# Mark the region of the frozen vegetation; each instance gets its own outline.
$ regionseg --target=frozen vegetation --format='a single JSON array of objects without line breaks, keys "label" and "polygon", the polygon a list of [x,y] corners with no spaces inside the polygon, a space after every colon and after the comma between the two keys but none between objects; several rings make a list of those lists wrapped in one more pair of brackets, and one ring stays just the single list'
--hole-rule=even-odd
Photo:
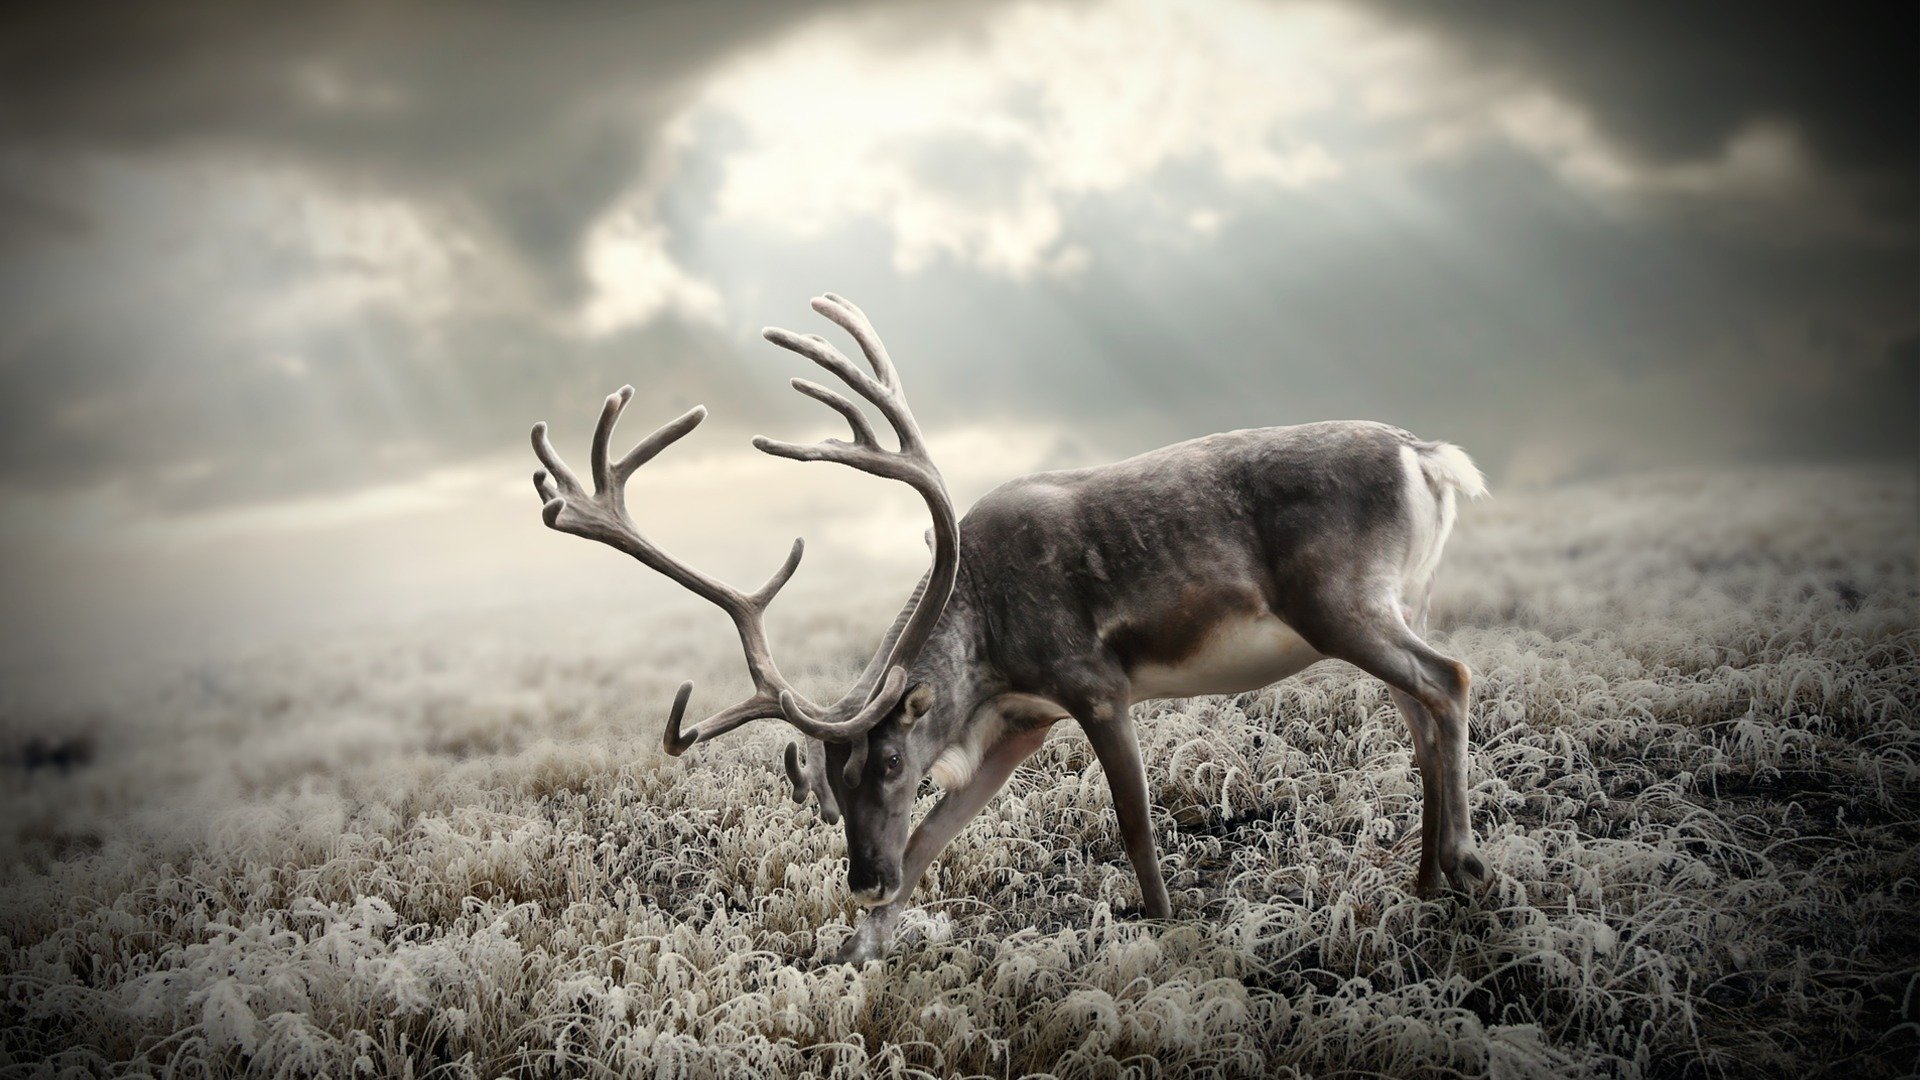
[{"label": "frozen vegetation", "polygon": [[[716,703],[741,679],[718,613],[517,613],[270,652],[45,700],[18,693],[4,715],[0,1072],[334,1075],[1339,1075],[1878,1076],[1920,1069],[1920,647],[1913,478],[1832,471],[1638,479],[1499,498],[1467,508],[1443,569],[1436,639],[1476,670],[1471,807],[1495,880],[1481,896],[1424,903],[1409,894],[1418,844],[1418,793],[1406,731],[1380,684],[1333,663],[1256,694],[1143,705],[1142,731],[1175,920],[1144,924],[1099,767],[1068,723],[933,869],[895,957],[861,970],[818,966],[849,932],[841,833],[787,800],[778,758],[788,732],[767,722],[673,760],[656,749],[665,703],[684,676]],[[774,632],[822,692],[864,658],[894,599],[822,593]]]}]

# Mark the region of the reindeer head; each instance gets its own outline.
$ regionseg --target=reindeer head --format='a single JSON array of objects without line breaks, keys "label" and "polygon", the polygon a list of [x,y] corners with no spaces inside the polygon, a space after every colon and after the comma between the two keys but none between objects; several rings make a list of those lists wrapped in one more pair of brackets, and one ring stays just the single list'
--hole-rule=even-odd
[{"label": "reindeer head", "polygon": [[638,531],[625,506],[625,483],[637,469],[704,421],[705,409],[699,406],[657,430],[616,462],[608,462],[608,448],[615,422],[634,394],[630,385],[607,397],[591,446],[592,494],[585,490],[549,443],[544,422],[533,427],[533,448],[545,468],[533,475],[548,526],[614,546],[724,610],[736,625],[756,693],[687,729],[681,725],[693,683],[680,686],[662,740],[671,755],[755,720],[779,717],[819,744],[811,777],[802,770],[797,747],[788,746],[788,771],[798,799],[813,790],[830,822],[836,813],[844,818],[849,854],[849,886],[862,903],[884,903],[900,886],[909,815],[918,783],[938,750],[914,733],[934,704],[938,691],[926,682],[909,687],[907,674],[930,639],[958,575],[958,527],[953,505],[906,401],[896,370],[865,314],[849,302],[831,293],[812,301],[813,308],[846,330],[859,345],[874,374],[862,371],[823,338],[772,328],[763,332],[769,341],[801,354],[835,375],[882,414],[898,438],[899,450],[883,448],[862,410],[835,390],[796,377],[793,388],[837,411],[852,428],[853,442],[834,440],[803,446],[755,436],[754,446],[766,453],[799,461],[834,461],[880,477],[904,482],[921,494],[932,517],[932,564],[856,683],[839,700],[822,707],[796,692],[781,675],[768,647],[762,619],[768,605],[798,567],[805,546],[797,538],[784,564],[757,592],[744,594],[667,555]]},{"label": "reindeer head", "polygon": [[902,861],[908,838],[910,814],[925,767],[916,725],[926,713],[931,695],[928,686],[914,687],[864,739],[836,744],[823,744],[826,784],[843,813],[848,855],[848,887],[856,900],[871,907],[891,900],[902,884]]}]

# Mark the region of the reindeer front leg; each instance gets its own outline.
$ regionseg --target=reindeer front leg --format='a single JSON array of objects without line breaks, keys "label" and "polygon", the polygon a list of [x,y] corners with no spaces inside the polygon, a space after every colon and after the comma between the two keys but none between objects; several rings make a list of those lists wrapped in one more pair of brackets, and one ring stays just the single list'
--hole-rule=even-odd
[{"label": "reindeer front leg", "polygon": [[1108,780],[1126,850],[1139,880],[1146,917],[1160,919],[1171,918],[1171,904],[1157,859],[1151,825],[1151,809],[1144,769],[1127,700],[1121,698],[1093,710],[1108,714],[1104,717],[1094,715],[1079,719]]},{"label": "reindeer front leg", "polygon": [[1017,766],[1041,747],[1049,730],[1048,726],[1010,732],[988,751],[972,776],[964,785],[947,792],[911,834],[903,860],[901,886],[892,901],[868,910],[860,925],[834,958],[835,963],[859,964],[884,957],[900,917],[909,905],[911,893],[930,864],[1004,786]]}]

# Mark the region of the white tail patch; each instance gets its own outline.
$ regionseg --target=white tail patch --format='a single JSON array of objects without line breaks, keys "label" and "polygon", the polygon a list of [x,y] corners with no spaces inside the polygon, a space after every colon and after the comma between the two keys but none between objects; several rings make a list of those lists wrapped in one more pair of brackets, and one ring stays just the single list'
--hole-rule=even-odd
[{"label": "white tail patch", "polygon": [[[1486,495],[1485,478],[1463,449],[1448,443],[1416,443],[1402,448],[1402,461],[1407,473],[1408,522],[1410,529],[1399,592],[1402,597],[1419,597],[1427,595],[1456,517],[1456,493],[1473,499]],[[1408,622],[1417,622],[1417,615],[1409,613]]]},{"label": "white tail patch", "polygon": [[1418,452],[1422,468],[1429,480],[1444,488],[1450,487],[1468,498],[1479,498],[1487,494],[1487,487],[1482,473],[1464,450],[1452,444],[1441,442],[1422,446]]}]

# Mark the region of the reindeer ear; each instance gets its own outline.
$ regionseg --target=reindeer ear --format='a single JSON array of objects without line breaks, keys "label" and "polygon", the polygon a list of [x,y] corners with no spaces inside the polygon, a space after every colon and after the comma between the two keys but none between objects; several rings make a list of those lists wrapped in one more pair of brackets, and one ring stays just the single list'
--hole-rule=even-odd
[{"label": "reindeer ear", "polygon": [[902,727],[909,727],[931,710],[934,696],[931,686],[925,683],[921,683],[912,688],[903,698],[903,709],[899,722]]}]

